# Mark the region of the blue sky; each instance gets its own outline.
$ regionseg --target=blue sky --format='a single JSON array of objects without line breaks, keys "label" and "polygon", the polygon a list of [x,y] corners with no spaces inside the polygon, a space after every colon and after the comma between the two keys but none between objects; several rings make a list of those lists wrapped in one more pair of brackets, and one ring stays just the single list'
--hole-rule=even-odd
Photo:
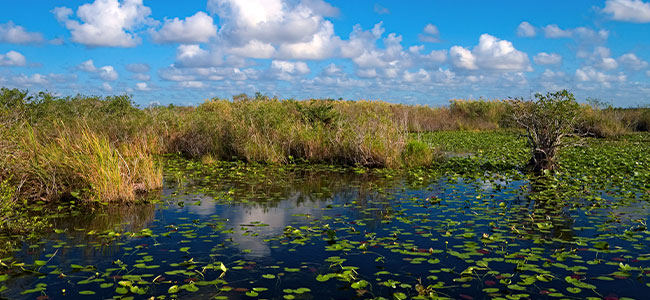
[{"label": "blue sky", "polygon": [[0,15],[0,86],[32,90],[46,90],[60,95],[87,94],[98,95],[131,94],[136,102],[144,106],[154,103],[197,104],[210,97],[230,97],[235,94],[260,92],[282,98],[320,98],[375,99],[412,104],[445,105],[450,99],[528,97],[533,93],[569,89],[581,100],[594,97],[621,106],[650,105],[650,0],[564,1],[338,1],[312,0],[203,0],[199,1],[141,0],[24,0],[4,3]]}]

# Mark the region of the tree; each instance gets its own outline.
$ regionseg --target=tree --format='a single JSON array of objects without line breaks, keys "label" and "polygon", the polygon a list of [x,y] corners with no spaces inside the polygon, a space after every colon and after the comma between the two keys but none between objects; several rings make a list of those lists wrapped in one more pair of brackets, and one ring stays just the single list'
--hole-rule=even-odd
[{"label": "tree", "polygon": [[528,141],[531,151],[531,158],[528,164],[528,168],[535,172],[539,172],[543,170],[554,170],[556,166],[556,155],[561,149],[574,144],[567,141],[566,137],[571,135],[577,122],[580,105],[576,101],[573,94],[565,90],[544,94],[537,93],[534,100],[524,101],[526,100],[516,98],[509,101],[513,112],[513,117],[514,121],[526,130]]}]

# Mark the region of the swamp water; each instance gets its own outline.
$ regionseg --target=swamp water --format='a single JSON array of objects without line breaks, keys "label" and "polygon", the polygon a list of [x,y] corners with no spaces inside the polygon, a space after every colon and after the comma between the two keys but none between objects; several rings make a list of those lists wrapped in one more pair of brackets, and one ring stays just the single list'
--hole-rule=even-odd
[{"label": "swamp water", "polygon": [[578,198],[561,201],[541,201],[530,196],[552,192],[552,188],[541,191],[526,180],[493,176],[470,178],[414,176],[336,168],[327,166],[274,168],[222,162],[218,167],[171,158],[167,164],[164,189],[149,204],[111,205],[72,211],[52,220],[55,229],[41,240],[28,243],[11,259],[2,261],[14,266],[0,275],[0,298],[17,299],[296,299],[440,299],[648,299],[650,294],[650,234],[645,226],[650,212],[647,195],[603,191],[599,205]]}]

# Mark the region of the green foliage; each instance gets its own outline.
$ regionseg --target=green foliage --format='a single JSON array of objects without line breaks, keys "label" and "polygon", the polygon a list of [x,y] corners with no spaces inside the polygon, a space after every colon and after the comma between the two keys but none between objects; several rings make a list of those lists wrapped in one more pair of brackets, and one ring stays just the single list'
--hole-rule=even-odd
[{"label": "green foliage", "polygon": [[418,140],[410,140],[406,145],[402,155],[403,162],[405,166],[410,167],[415,167],[428,166],[432,165],[435,161],[439,160],[439,156],[436,152],[433,147],[426,143]]},{"label": "green foliage", "polygon": [[569,145],[564,137],[573,132],[578,119],[580,106],[575,100],[574,95],[566,90],[557,92],[544,94],[536,94],[534,100],[528,101],[521,99],[516,99],[509,101],[513,111],[513,118],[515,122],[525,129],[527,133],[528,141],[531,151],[531,157],[528,167],[534,171],[553,170],[556,166],[556,155],[559,150]]}]

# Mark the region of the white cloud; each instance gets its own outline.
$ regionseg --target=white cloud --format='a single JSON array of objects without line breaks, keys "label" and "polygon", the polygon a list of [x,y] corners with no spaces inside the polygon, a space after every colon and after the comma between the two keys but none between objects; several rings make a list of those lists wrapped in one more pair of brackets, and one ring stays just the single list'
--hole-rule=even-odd
[{"label": "white cloud", "polygon": [[609,35],[609,31],[605,30],[600,30],[596,31],[592,29],[584,27],[579,27],[572,29],[561,29],[558,25],[554,24],[550,24],[543,28],[544,32],[546,38],[574,38],[582,42],[593,43],[597,43],[602,42],[608,39]]},{"label": "white cloud", "polygon": [[386,14],[390,14],[390,10],[387,8],[380,5],[376,3],[374,6],[374,10],[376,13],[381,15]]},{"label": "white cloud", "polygon": [[95,74],[98,77],[104,80],[110,81],[114,81],[118,79],[119,75],[115,70],[114,67],[109,65],[100,67],[100,68],[95,67],[93,60],[89,58],[89,60],[83,62],[78,66],[78,70],[79,69],[86,72]]},{"label": "white cloud", "polygon": [[252,69],[244,69],[228,67],[177,67],[176,65],[172,65],[166,68],[162,68],[158,70],[158,74],[162,80],[179,82],[188,81],[219,81],[223,80],[242,81],[250,79],[254,80],[258,79],[258,70]]},{"label": "white cloud", "polygon": [[126,69],[131,72],[136,73],[146,73],[150,71],[152,69],[151,68],[148,64],[144,63],[132,63],[134,64],[130,64],[126,65]]},{"label": "white cloud", "polygon": [[637,57],[635,54],[631,53],[626,53],[621,56],[617,59],[619,63],[626,67],[626,68],[638,71],[639,70],[646,68],[648,66],[648,62],[645,61]]},{"label": "white cloud", "polygon": [[198,45],[180,45],[177,47],[176,58],[176,63],[181,67],[204,67],[219,66],[223,64],[223,58],[220,52],[214,51],[208,51],[202,48]]},{"label": "white cloud", "polygon": [[428,82],[431,78],[430,73],[423,69],[419,69],[417,72],[411,73],[407,71],[404,72],[403,76],[403,80],[406,82]]},{"label": "white cloud", "polygon": [[143,81],[147,81],[151,80],[151,76],[148,74],[140,73],[136,73],[132,75],[132,78],[136,80]]},{"label": "white cloud", "polygon": [[22,74],[13,74],[3,81],[0,77],[0,82],[9,86],[17,87],[22,88],[31,88],[35,87],[39,89],[44,89],[48,88],[56,87],[57,84],[63,84],[70,83],[77,80],[77,76],[74,74],[54,74],[56,73],[44,74],[35,73],[30,75]]},{"label": "white cloud", "polygon": [[610,70],[618,68],[618,63],[615,59],[611,57],[611,52],[609,48],[599,46],[594,49],[594,51],[589,60],[593,66],[599,69]]},{"label": "white cloud", "polygon": [[587,66],[576,70],[575,76],[578,81],[587,82],[591,81],[592,82],[604,83],[613,82],[622,82],[626,80],[626,76],[620,72],[618,75],[610,75],[603,72],[598,71],[591,67]]},{"label": "white cloud", "polygon": [[106,92],[111,92],[113,91],[113,87],[107,82],[103,82],[102,86],[102,90],[104,90]]},{"label": "white cloud", "polygon": [[302,62],[295,62],[285,61],[273,60],[271,63],[271,68],[272,70],[290,74],[297,74],[301,75],[308,74],[310,70],[306,63]]},{"label": "white cloud", "polygon": [[5,43],[19,44],[23,44],[42,43],[44,40],[42,34],[33,32],[27,32],[22,26],[16,25],[11,21],[0,25],[0,42]]},{"label": "white cloud", "polygon": [[534,58],[535,63],[539,65],[547,65],[560,64],[562,61],[562,56],[556,53],[552,53],[540,52]]},{"label": "white cloud", "polygon": [[83,62],[77,67],[81,70],[87,72],[96,72],[97,70],[97,69],[94,65],[94,63],[92,59],[90,59],[88,60]]},{"label": "white cloud", "polygon": [[112,66],[104,66],[98,69],[98,76],[102,79],[112,81],[117,80],[119,76]]},{"label": "white cloud", "polygon": [[140,26],[151,21],[147,18],[151,13],[150,8],[143,5],[141,0],[124,0],[120,2],[117,0],[95,0],[94,2],[81,5],[77,10],[76,15],[80,21],[71,18],[73,13],[72,9],[65,7],[56,7],[53,12],[58,20],[63,23],[70,32],[72,37],[72,41],[78,43],[91,47],[133,47],[140,43],[140,39],[134,31]]},{"label": "white cloud", "polygon": [[639,0],[607,0],[605,6],[602,11],[610,15],[611,19],[619,21],[622,21],[638,23],[650,23],[650,3]]},{"label": "white cloud", "polygon": [[649,70],[647,71],[646,72],[646,76],[650,77],[650,70]]},{"label": "white cloud", "polygon": [[219,19],[222,23],[215,46],[221,53],[228,53],[248,58],[267,58],[311,60],[323,59],[336,56],[336,51],[340,41],[334,34],[333,24],[323,17],[338,15],[338,10],[322,0],[304,0],[296,1],[274,0],[208,0],[208,7],[210,11],[219,15]]},{"label": "white cloud", "polygon": [[20,86],[21,86],[44,85],[49,83],[48,77],[49,76],[36,73],[29,76],[30,75],[21,74],[13,78],[14,83]]},{"label": "white cloud", "polygon": [[479,44],[470,50],[460,46],[455,46],[450,49],[450,55],[453,65],[459,69],[474,70],[481,69],[485,70],[514,72],[515,71],[528,71],[532,70],[527,53],[516,50],[510,41],[502,40],[488,34],[482,34],[479,39]]},{"label": "white cloud", "polygon": [[437,27],[435,25],[431,24],[427,24],[424,28],[422,33],[418,36],[420,41],[424,42],[428,42],[435,43],[440,42],[439,35],[439,31]]},{"label": "white cloud", "polygon": [[26,58],[21,53],[11,50],[4,54],[0,54],[0,66],[25,66],[26,64]]},{"label": "white cloud", "polygon": [[333,24],[327,21],[322,24],[319,31],[312,35],[307,41],[301,42],[280,44],[278,52],[278,57],[288,59],[305,59],[316,60],[328,58],[334,56],[339,42],[338,37],[334,36]]},{"label": "white cloud", "polygon": [[378,76],[376,69],[372,68],[370,69],[359,69],[356,71],[356,75],[359,77],[364,78],[374,78]]},{"label": "white cloud", "polygon": [[149,91],[151,89],[148,85],[147,83],[143,82],[137,82],[135,86],[136,90],[143,91]]},{"label": "white cloud", "polygon": [[532,37],[536,36],[536,28],[528,22],[524,21],[525,22],[520,23],[517,29],[517,35],[521,37]]},{"label": "white cloud", "polygon": [[216,37],[217,33],[217,26],[213,24],[213,19],[204,12],[197,12],[197,13],[182,20],[178,18],[171,19],[166,19],[162,28],[156,32],[152,32],[152,36],[155,43],[205,43],[211,38]]},{"label": "white cloud", "polygon": [[206,85],[202,82],[198,81],[183,81],[179,83],[179,86],[183,88],[191,88],[198,89],[206,87],[204,86]]},{"label": "white cloud", "polygon": [[459,46],[453,46],[450,50],[449,54],[452,64],[456,67],[461,69],[472,70],[477,70],[478,68],[476,62],[476,58],[471,51],[463,47]]},{"label": "white cloud", "polygon": [[233,47],[228,50],[229,53],[244,57],[263,59],[271,58],[275,55],[276,51],[275,47],[271,43],[266,43],[256,40],[250,40],[248,43],[240,47]]},{"label": "white cloud", "polygon": [[570,30],[564,30],[560,28],[559,27],[559,26],[555,24],[551,24],[544,27],[544,31],[545,37],[550,38],[566,38],[574,36]]},{"label": "white cloud", "polygon": [[331,63],[323,69],[322,73],[326,76],[341,76],[344,74],[343,69],[339,67],[333,63]]}]

